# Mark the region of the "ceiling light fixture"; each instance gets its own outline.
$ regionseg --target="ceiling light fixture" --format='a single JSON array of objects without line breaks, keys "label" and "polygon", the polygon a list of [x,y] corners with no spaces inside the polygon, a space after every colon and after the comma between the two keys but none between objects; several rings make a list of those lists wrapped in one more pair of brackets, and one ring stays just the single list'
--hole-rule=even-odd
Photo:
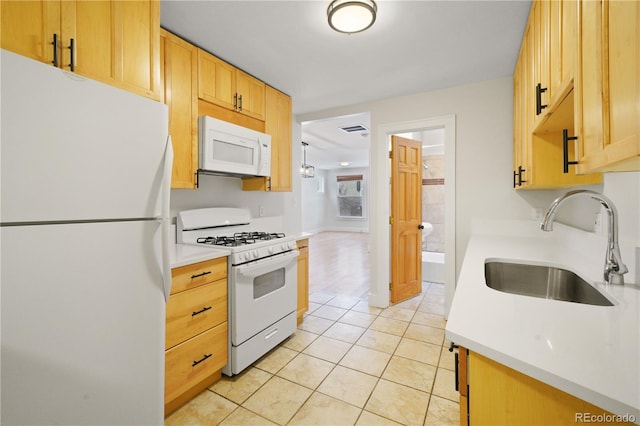
[{"label": "ceiling light fixture", "polygon": [[301,142],[303,147],[303,162],[301,166],[300,173],[303,178],[314,178],[315,176],[315,167],[308,164],[306,160],[306,148],[309,144],[305,142]]},{"label": "ceiling light fixture", "polygon": [[338,164],[340,164],[340,166],[348,166],[350,163],[347,161],[342,161]]},{"label": "ceiling light fixture", "polygon": [[336,31],[349,34],[363,31],[372,26],[376,19],[377,6],[374,0],[333,0],[330,4],[327,10],[328,20],[329,25]]}]

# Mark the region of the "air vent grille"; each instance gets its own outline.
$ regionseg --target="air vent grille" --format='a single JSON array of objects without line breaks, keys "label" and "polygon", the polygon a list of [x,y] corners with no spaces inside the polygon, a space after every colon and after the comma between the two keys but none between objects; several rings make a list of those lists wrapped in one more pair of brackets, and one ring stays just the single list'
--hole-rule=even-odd
[{"label": "air vent grille", "polygon": [[365,131],[369,130],[364,126],[362,125],[351,125],[353,126],[348,126],[340,127],[340,131],[341,130],[347,133],[351,133],[356,132]]}]

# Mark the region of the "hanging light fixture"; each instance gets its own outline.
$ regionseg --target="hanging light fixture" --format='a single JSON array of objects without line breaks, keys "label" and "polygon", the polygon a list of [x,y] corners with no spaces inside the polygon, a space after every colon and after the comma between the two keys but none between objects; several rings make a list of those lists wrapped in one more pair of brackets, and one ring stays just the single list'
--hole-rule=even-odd
[{"label": "hanging light fixture", "polygon": [[363,31],[372,26],[375,21],[377,12],[377,6],[374,0],[333,0],[330,4],[327,10],[328,20],[329,25],[336,31],[349,34]]},{"label": "hanging light fixture", "polygon": [[315,167],[308,164],[307,165],[306,158],[306,148],[309,144],[305,142],[302,142],[303,148],[303,162],[301,166],[300,172],[302,177],[305,178],[313,178],[315,175]]}]

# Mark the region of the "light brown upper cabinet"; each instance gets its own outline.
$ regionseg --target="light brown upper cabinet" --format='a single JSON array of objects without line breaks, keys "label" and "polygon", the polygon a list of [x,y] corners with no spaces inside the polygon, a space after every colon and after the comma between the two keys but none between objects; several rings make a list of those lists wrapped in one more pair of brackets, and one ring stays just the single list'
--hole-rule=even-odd
[{"label": "light brown upper cabinet", "polygon": [[161,52],[163,88],[161,101],[168,105],[169,115],[169,132],[171,136],[174,153],[174,159],[171,188],[196,189],[196,175],[198,164],[198,100],[197,77],[197,61],[198,49],[194,46],[163,29],[161,30],[162,48]]},{"label": "light brown upper cabinet", "polygon": [[198,95],[200,99],[260,120],[265,120],[265,83],[236,68],[222,60],[199,48],[198,53]]},{"label": "light brown upper cabinet", "polygon": [[584,0],[579,3],[580,24],[579,29],[579,70],[576,83],[578,91],[578,101],[576,105],[580,155],[578,161],[579,172],[584,173],[594,171],[640,171],[640,3],[633,1]]},{"label": "light brown upper cabinet", "polygon": [[31,58],[157,100],[160,96],[160,40],[159,36],[160,8],[159,1],[92,1],[88,0],[68,1],[10,1],[1,1],[2,23],[2,48]]},{"label": "light brown upper cabinet", "polygon": [[290,192],[292,188],[292,108],[291,97],[269,86],[266,87],[265,133],[271,135],[272,148],[271,157],[271,177],[247,178],[243,179],[242,190],[251,190],[281,192]]},{"label": "light brown upper cabinet", "polygon": [[514,156],[513,187],[519,189],[551,189],[601,183],[602,179],[600,174],[579,175],[575,163],[577,156],[574,117],[575,92],[574,85],[575,64],[577,57],[577,4],[575,0],[553,1],[534,0],[523,38],[519,57],[514,72]]}]

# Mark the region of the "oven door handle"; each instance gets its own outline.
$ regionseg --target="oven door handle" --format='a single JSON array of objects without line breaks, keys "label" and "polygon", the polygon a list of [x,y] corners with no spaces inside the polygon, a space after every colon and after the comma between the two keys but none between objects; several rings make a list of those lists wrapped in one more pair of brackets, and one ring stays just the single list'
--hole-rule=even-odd
[{"label": "oven door handle", "polygon": [[248,277],[256,277],[275,270],[285,266],[292,261],[297,258],[299,254],[299,250],[293,250],[283,254],[264,259],[233,267],[241,274]]}]

